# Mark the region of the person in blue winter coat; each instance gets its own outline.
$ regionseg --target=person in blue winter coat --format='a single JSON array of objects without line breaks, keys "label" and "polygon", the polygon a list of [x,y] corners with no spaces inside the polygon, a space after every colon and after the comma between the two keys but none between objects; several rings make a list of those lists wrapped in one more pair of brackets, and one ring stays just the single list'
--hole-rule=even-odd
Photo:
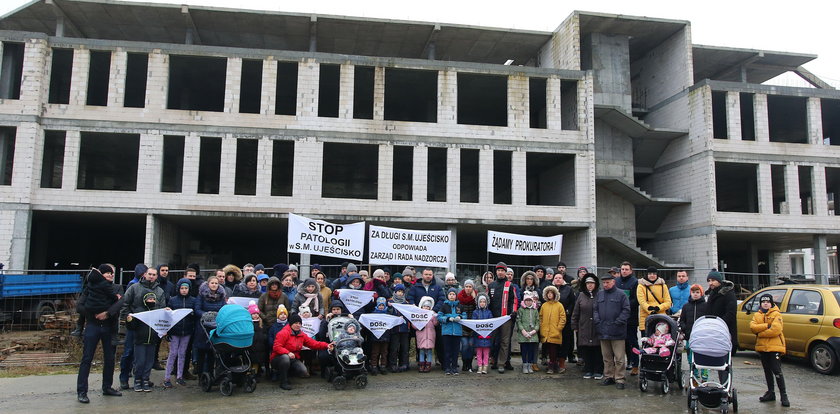
[{"label": "person in blue winter coat", "polygon": [[438,284],[432,269],[427,268],[422,271],[422,278],[409,288],[406,294],[406,298],[409,303],[419,306],[421,300],[425,295],[435,300],[435,304],[434,311],[438,312],[443,304],[445,297],[442,287]]},{"label": "person in blue winter coat", "polygon": [[[367,339],[371,342],[371,351],[369,360],[370,366],[370,371],[371,375],[383,374],[387,374],[386,366],[388,365],[388,356],[390,337],[390,329],[377,338],[370,332]],[[377,297],[375,308],[373,314],[389,314],[389,308],[386,297]]]},{"label": "person in blue winter coat", "polygon": [[444,355],[443,367],[446,375],[458,375],[459,373],[457,362],[460,348],[460,339],[462,335],[462,326],[459,322],[466,317],[466,313],[462,312],[460,303],[457,299],[457,289],[453,288],[448,289],[446,299],[441,305],[437,317],[441,327]]},{"label": "person in blue winter coat", "polygon": [[[491,348],[493,344],[492,332],[489,336],[482,336],[474,332],[475,338],[474,345],[479,374],[487,374],[489,363],[489,357]],[[492,312],[489,308],[489,297],[484,293],[479,293],[476,300],[477,307],[473,312],[472,319],[489,319],[493,318]]]},{"label": "person in blue winter coat", "polygon": [[207,337],[205,329],[201,322],[202,316],[207,312],[218,312],[226,303],[226,292],[220,280],[217,276],[210,276],[199,288],[199,294],[196,301],[194,310],[196,321],[196,331],[193,339],[194,347],[198,352],[198,360],[197,365],[200,372],[211,372],[213,368],[212,350]]},{"label": "person in blue winter coat", "polygon": [[[176,383],[185,387],[186,383],[183,377],[186,358],[186,351],[192,335],[195,331],[195,318],[193,312],[182,319],[168,331],[167,336],[170,342],[169,349],[169,355],[167,359],[164,375],[164,387],[168,388],[172,388],[171,375],[177,363],[176,376]],[[176,284],[176,295],[172,296],[168,302],[169,308],[173,310],[182,309],[194,309],[196,300],[190,294],[191,280],[182,277]]]},{"label": "person in blue winter coat", "polygon": [[666,312],[670,315],[679,315],[683,307],[690,300],[690,286],[688,282],[688,273],[684,270],[678,270],[676,276],[677,284],[669,289],[669,291],[672,301],[672,307]]}]

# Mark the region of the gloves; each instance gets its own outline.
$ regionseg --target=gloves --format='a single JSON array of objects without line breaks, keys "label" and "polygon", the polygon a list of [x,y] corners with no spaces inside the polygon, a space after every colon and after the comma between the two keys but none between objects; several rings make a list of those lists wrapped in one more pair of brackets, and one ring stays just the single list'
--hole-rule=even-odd
[{"label": "gloves", "polygon": [[650,306],[646,309],[649,311],[653,312],[657,312],[661,309],[659,307],[655,306]]},{"label": "gloves", "polygon": [[455,317],[454,320],[455,322],[459,322],[461,321],[461,317],[459,316]]},{"label": "gloves", "polygon": [[456,318],[450,317],[447,318],[448,322],[454,322],[454,319]]}]

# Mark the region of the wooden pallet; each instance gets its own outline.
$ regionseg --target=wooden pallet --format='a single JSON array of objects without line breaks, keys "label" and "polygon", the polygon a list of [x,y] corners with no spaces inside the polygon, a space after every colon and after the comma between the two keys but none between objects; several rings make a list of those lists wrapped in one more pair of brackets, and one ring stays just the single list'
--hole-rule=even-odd
[{"label": "wooden pallet", "polygon": [[7,358],[0,363],[0,368],[18,367],[40,365],[62,365],[66,363],[69,358],[69,353],[53,353],[31,352],[10,353]]}]

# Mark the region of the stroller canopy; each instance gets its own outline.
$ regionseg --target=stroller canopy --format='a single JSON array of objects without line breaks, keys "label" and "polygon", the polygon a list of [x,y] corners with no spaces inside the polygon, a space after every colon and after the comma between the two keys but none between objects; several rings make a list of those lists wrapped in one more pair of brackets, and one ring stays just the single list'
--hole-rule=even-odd
[{"label": "stroller canopy", "polygon": [[222,307],[216,316],[216,328],[210,332],[210,341],[214,344],[225,343],[233,347],[239,348],[243,348],[251,346],[253,341],[254,331],[253,323],[249,312],[241,306],[233,304],[229,304]]},{"label": "stroller canopy", "polygon": [[691,331],[691,336],[689,340],[689,346],[692,351],[700,354],[715,357],[721,357],[729,354],[732,349],[732,344],[729,330],[725,322],[720,318],[708,315],[697,319],[694,324]]}]

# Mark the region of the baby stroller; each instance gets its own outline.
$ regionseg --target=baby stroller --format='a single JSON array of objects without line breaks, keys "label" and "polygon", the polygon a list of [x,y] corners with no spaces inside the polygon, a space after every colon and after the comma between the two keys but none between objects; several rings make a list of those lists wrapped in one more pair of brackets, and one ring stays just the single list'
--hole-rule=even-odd
[{"label": "baby stroller", "polygon": [[246,309],[238,305],[232,304],[223,306],[218,313],[212,312],[207,312],[202,316],[201,321],[214,355],[213,369],[209,372],[202,373],[199,379],[199,385],[203,391],[210,392],[213,386],[218,384],[222,395],[231,396],[235,384],[242,386],[245,392],[250,393],[255,391],[257,382],[251,367],[251,362],[248,349],[252,344],[254,329],[250,314]]},{"label": "baby stroller", "polygon": [[[644,336],[649,338],[654,334],[659,323],[664,323],[668,326],[670,335],[674,343],[668,347],[668,351],[666,356],[659,354],[641,354],[639,360],[639,388],[643,393],[648,390],[648,381],[656,381],[661,383],[661,390],[664,395],[670,392],[672,382],[676,382],[680,390],[684,387],[682,368],[682,355],[678,348],[682,340],[682,335],[675,320],[669,316],[661,314],[656,314],[646,317]],[[640,339],[639,348],[643,349],[646,345]]]},{"label": "baby stroller", "polygon": [[[328,376],[336,390],[343,390],[349,380],[354,380],[356,388],[365,388],[367,384],[367,377],[364,365],[366,358],[361,348],[361,336],[359,322],[352,318],[340,316],[331,319],[328,324],[328,333],[329,341],[334,342],[333,357],[335,362],[334,366],[329,368]],[[355,329],[355,338],[349,338],[345,336],[348,325],[353,325]]]},{"label": "baby stroller", "polygon": [[[731,357],[732,345],[729,330],[725,322],[721,318],[707,315],[696,320],[692,328],[689,346],[693,353],[693,360],[689,368],[690,376],[689,380],[688,407],[695,414],[698,410],[698,403],[709,409],[720,409],[722,413],[727,413],[731,402],[734,413],[738,411],[737,391],[732,385],[732,374]],[[698,373],[703,369],[720,372],[719,382],[703,379]]]}]

